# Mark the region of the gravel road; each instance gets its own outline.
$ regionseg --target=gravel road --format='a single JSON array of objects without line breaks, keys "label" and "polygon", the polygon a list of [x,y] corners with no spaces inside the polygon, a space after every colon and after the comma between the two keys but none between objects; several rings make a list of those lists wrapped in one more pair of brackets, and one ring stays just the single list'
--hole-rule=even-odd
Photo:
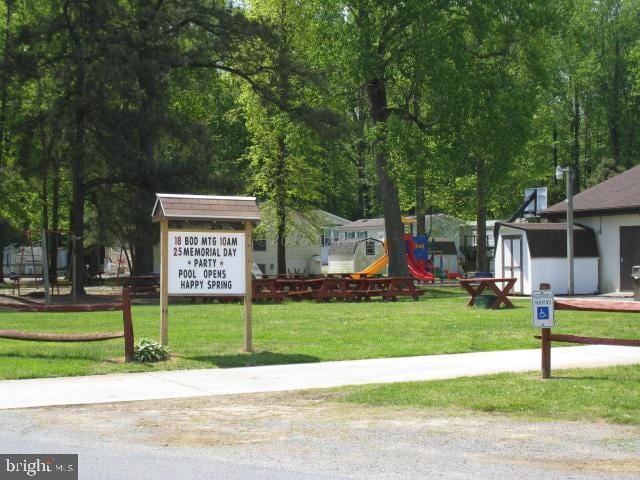
[{"label": "gravel road", "polygon": [[531,422],[507,419],[502,416],[403,409],[397,410],[364,407],[336,402],[331,393],[317,392],[248,395],[0,411],[0,451],[7,453],[79,453],[80,478],[94,480],[130,478],[177,479],[445,479],[640,479],[640,428],[599,423],[563,422]]}]

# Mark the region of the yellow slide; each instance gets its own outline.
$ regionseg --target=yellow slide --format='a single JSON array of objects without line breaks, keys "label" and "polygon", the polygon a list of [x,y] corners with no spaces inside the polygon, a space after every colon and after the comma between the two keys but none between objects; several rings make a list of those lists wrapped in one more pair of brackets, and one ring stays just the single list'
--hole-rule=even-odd
[{"label": "yellow slide", "polygon": [[387,254],[385,254],[363,270],[355,273],[350,276],[355,279],[359,279],[363,276],[365,277],[369,275],[377,274],[381,270],[388,265],[389,260]]}]

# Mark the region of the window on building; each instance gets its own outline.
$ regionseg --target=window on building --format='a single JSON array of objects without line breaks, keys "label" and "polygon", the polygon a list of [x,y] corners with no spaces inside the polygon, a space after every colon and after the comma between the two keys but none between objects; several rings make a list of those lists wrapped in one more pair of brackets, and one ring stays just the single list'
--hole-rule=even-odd
[{"label": "window on building", "polygon": [[356,237],[356,232],[347,232],[346,237],[348,239],[355,239]]},{"label": "window on building", "polygon": [[358,233],[358,239],[363,239],[367,238],[368,231],[361,231],[359,232]]},{"label": "window on building", "polygon": [[[332,230],[326,229],[327,230],[323,230],[323,234],[321,235],[320,242],[321,246],[330,246],[332,243]],[[339,240],[336,237],[335,241]]]},{"label": "window on building", "polygon": [[373,240],[369,240],[365,242],[365,255],[368,256],[374,256],[375,254],[375,243]]},{"label": "window on building", "polygon": [[253,251],[266,251],[266,240],[264,239],[253,239]]}]

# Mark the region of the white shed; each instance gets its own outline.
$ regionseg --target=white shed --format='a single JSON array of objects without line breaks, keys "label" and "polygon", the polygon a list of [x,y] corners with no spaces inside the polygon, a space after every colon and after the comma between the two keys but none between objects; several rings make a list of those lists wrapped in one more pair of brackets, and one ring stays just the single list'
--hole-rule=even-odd
[{"label": "white shed", "polygon": [[[383,242],[379,240],[371,238],[361,240],[343,240],[332,245],[329,254],[329,274],[349,274],[363,271],[386,254]],[[386,275],[389,268],[385,265],[375,273],[381,275]]]},{"label": "white shed", "polygon": [[[495,260],[495,277],[519,278],[511,293],[526,295],[539,288],[540,283],[548,283],[555,294],[568,294],[568,272],[566,234],[566,224],[552,223],[499,223]],[[587,227],[575,225],[574,230],[574,294],[593,294],[598,292],[598,251],[594,231]]]}]

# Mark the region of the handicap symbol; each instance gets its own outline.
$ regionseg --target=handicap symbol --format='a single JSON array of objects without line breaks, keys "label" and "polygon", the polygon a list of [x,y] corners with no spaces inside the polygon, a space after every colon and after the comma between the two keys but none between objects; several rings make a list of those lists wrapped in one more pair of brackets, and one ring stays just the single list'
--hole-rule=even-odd
[{"label": "handicap symbol", "polygon": [[540,306],[542,307],[537,307],[537,315],[538,319],[543,320],[549,319],[549,307],[545,306]]}]

